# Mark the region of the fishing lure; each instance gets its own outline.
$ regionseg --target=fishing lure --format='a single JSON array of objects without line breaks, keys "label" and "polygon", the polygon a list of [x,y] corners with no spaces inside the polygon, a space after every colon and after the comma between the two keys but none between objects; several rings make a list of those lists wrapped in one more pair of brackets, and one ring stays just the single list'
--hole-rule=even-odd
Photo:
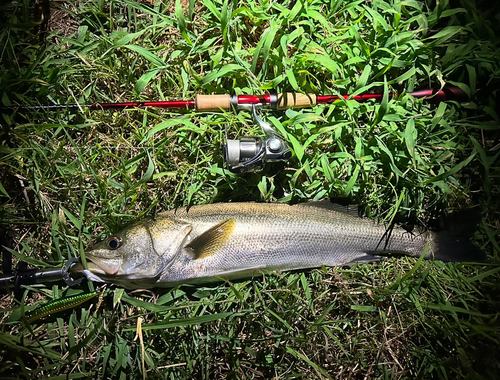
[{"label": "fishing lure", "polygon": [[101,289],[96,289],[96,291],[80,295],[78,295],[52,301],[47,304],[41,306],[32,311],[28,319],[28,323],[30,324],[40,319],[50,315],[74,308],[99,295],[102,293]]}]

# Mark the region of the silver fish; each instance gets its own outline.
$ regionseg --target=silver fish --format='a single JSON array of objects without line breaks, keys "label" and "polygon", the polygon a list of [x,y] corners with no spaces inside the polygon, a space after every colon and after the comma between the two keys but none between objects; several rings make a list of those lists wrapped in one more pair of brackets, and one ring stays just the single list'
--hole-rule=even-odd
[{"label": "silver fish", "polygon": [[145,288],[170,286],[183,283],[198,283],[222,279],[235,279],[249,277],[265,272],[301,269],[376,261],[390,254],[400,254],[418,257],[425,251],[426,257],[449,261],[477,261],[482,258],[478,248],[472,245],[464,234],[455,235],[446,231],[438,233],[433,232],[411,233],[399,227],[390,228],[366,218],[360,218],[356,212],[327,202],[294,205],[254,203],[226,203],[195,206],[162,213],[151,219],[143,220],[97,244],[86,252],[88,267],[85,273],[90,280],[114,283],[127,288]]}]

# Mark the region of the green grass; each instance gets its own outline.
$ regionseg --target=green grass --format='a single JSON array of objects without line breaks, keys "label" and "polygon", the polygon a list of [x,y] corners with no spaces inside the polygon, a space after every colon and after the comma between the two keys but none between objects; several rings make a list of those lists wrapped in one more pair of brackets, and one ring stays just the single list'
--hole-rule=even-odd
[{"label": "green grass", "polygon": [[[285,133],[295,154],[286,167],[239,177],[224,170],[221,147],[227,127],[229,137],[259,134],[248,112],[217,114],[189,113],[181,115],[154,109],[117,112],[87,111],[75,114],[19,111],[1,114],[0,177],[0,224],[15,231],[15,251],[35,264],[49,267],[81,254],[92,238],[101,238],[136,219],[182,205],[231,201],[297,202],[327,198],[348,198],[376,220],[423,221],[463,207],[478,207],[484,217],[474,239],[487,252],[490,262],[480,265],[421,262],[409,258],[391,259],[378,264],[285,273],[219,286],[149,291],[108,290],[100,305],[91,302],[27,328],[20,322],[33,305],[87,291],[93,284],[70,290],[61,285],[38,286],[19,305],[11,295],[3,295],[0,332],[0,378],[143,378],[142,359],[148,379],[267,378],[497,378],[500,374],[498,317],[500,286],[498,231],[499,201],[498,87],[500,83],[499,10],[484,2],[462,1],[452,7],[448,2],[318,1],[299,2],[150,1],[51,1],[51,18],[41,23],[33,1],[7,2],[2,6],[0,37],[0,97],[2,104],[35,104],[191,98],[197,93],[261,93],[268,90],[350,94],[391,90],[404,95],[386,102],[340,101],[331,106],[264,115],[274,125]],[[472,102],[431,105],[403,94],[446,82],[458,85],[472,96]],[[143,318],[143,350],[135,332],[139,317]]]}]

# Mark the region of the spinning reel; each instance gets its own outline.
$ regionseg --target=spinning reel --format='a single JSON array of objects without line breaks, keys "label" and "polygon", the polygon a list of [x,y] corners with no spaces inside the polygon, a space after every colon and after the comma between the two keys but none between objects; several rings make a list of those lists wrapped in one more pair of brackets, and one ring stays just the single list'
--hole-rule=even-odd
[{"label": "spinning reel", "polygon": [[242,137],[238,140],[226,139],[226,143],[224,146],[224,159],[227,167],[231,172],[238,173],[243,173],[254,172],[262,170],[267,162],[287,162],[291,157],[291,152],[288,145],[284,140],[272,126],[261,119],[258,115],[256,109],[258,105],[252,104],[251,110],[254,121],[260,126],[265,136],[261,137]]}]

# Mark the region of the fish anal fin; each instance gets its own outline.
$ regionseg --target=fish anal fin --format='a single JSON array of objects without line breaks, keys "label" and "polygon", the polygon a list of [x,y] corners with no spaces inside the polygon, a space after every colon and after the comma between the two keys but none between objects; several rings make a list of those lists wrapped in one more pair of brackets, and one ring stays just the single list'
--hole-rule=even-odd
[{"label": "fish anal fin", "polygon": [[193,251],[195,260],[209,257],[215,255],[222,249],[229,239],[235,228],[235,218],[230,218],[217,224],[198,236],[185,247]]}]

